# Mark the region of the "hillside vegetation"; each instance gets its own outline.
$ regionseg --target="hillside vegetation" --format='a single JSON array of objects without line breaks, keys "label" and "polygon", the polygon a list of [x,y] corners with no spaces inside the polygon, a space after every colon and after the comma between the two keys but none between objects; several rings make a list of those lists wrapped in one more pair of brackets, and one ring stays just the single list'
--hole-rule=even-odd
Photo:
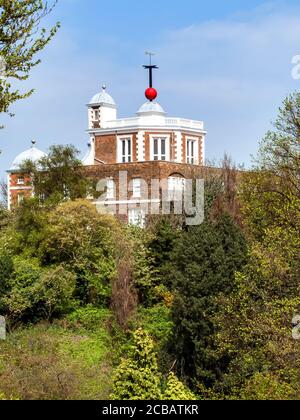
[{"label": "hillside vegetation", "polygon": [[76,152],[72,147],[53,147],[46,162],[47,172],[40,174],[31,167],[36,190],[44,198],[26,200],[11,213],[1,210],[0,251],[0,313],[6,317],[8,330],[7,341],[0,341],[0,399],[143,399],[166,400],[220,399],[285,400],[300,398],[300,342],[297,337],[296,315],[300,315],[300,152],[300,95],[296,93],[284,101],[274,128],[262,141],[253,169],[240,175],[229,159],[225,157],[220,175],[208,173],[205,182],[205,222],[199,226],[186,226],[180,217],[149,217],[146,229],[124,226],[111,216],[98,214],[95,207],[82,197],[94,186],[74,169],[79,167]]}]

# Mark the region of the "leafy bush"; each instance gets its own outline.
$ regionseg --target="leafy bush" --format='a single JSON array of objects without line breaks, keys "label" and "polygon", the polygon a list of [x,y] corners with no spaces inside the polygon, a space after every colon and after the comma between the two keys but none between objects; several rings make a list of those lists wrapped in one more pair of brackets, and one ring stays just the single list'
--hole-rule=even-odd
[{"label": "leafy bush", "polygon": [[10,279],[13,273],[14,269],[13,261],[11,256],[6,253],[2,252],[4,253],[0,253],[0,310],[3,310],[1,303],[1,297],[8,293],[10,286]]},{"label": "leafy bush", "polygon": [[158,368],[157,359],[154,349],[154,344],[149,334],[141,329],[137,329],[133,334],[133,344],[130,348],[128,354],[128,358],[122,360],[114,375],[114,391],[112,395],[112,399],[121,400],[160,400],[167,399],[171,400],[186,399],[195,399],[194,395],[178,380],[174,374],[169,375],[166,385],[164,385],[164,379]]},{"label": "leafy bush", "polygon": [[111,319],[112,315],[111,310],[102,308],[97,308],[91,305],[87,305],[86,307],[80,308],[68,315],[66,319],[69,321],[70,325],[84,328],[91,332],[99,330],[99,328],[104,328]]},{"label": "leafy bush", "polygon": [[167,380],[166,387],[163,394],[163,399],[166,400],[177,400],[181,401],[188,400],[192,401],[197,399],[195,395],[180,381],[179,380],[173,372],[171,372],[168,377]]},{"label": "leafy bush", "polygon": [[135,318],[133,321],[134,328],[136,326],[140,326],[144,330],[148,332],[151,336],[160,342],[165,342],[169,339],[172,332],[173,324],[171,317],[171,309],[162,304],[159,304],[149,308],[140,307]]},{"label": "leafy bush", "polygon": [[59,316],[67,312],[73,306],[73,296],[75,288],[75,276],[60,266],[48,269],[44,269],[39,265],[39,261],[36,259],[27,260],[17,256],[14,260],[15,271],[13,276],[10,281],[10,291],[1,300],[7,314],[12,321],[35,322],[40,319],[51,319],[55,316]]}]

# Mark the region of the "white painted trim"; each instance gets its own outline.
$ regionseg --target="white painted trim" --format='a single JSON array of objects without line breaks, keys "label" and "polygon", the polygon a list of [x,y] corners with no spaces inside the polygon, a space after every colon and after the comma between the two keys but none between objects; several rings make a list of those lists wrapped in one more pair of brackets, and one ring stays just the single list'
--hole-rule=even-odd
[{"label": "white painted trim", "polygon": [[[129,134],[131,135],[121,135],[117,136],[117,146],[116,144],[117,150],[117,163],[125,163],[123,162],[122,161],[122,141],[125,140],[130,140],[131,142],[131,162],[133,162],[133,134]],[[129,162],[124,162],[127,163],[131,163]]]},{"label": "white painted trim", "polygon": [[205,165],[206,161],[206,137],[204,134],[202,137],[202,157],[203,161],[202,164]]},{"label": "white painted trim", "polygon": [[140,131],[149,132],[165,131],[169,133],[173,131],[190,132],[196,135],[204,135],[208,133],[204,130],[203,130],[182,126],[150,126],[144,125],[140,126],[135,125],[131,126],[118,128],[105,128],[93,129],[87,130],[88,133],[97,136],[109,134],[117,134],[121,135],[125,134],[129,132],[136,132]]},{"label": "white painted trim", "polygon": [[[186,163],[188,163],[187,145],[188,141],[192,141],[195,142],[195,146],[194,153],[195,157],[193,165],[199,165],[199,138],[197,137],[190,136],[186,136],[185,139],[186,160],[185,164]],[[190,162],[189,164],[191,164]]]},{"label": "white painted trim", "polygon": [[176,152],[176,162],[178,163],[182,163],[182,143],[183,137],[181,132],[180,131],[176,131],[178,132],[175,132]]},{"label": "white painted trim", "polygon": [[11,198],[10,187],[11,189],[10,184],[10,178],[11,174],[9,172],[7,175],[7,204],[9,212],[11,209]]},{"label": "white painted trim", "polygon": [[137,161],[141,162],[144,161],[145,161],[145,132],[140,130],[137,135]]},{"label": "white painted trim", "polygon": [[[170,135],[168,134],[150,134],[150,161],[154,161],[154,139],[166,139],[166,146],[165,144],[166,150],[166,160],[164,161],[170,162]],[[162,159],[158,159],[159,162]]]},{"label": "white painted trim", "polygon": [[32,190],[32,187],[30,186],[26,186],[28,187],[24,186],[23,187],[21,186],[17,186],[13,187],[10,187],[10,190],[13,191],[19,190],[24,191]]}]

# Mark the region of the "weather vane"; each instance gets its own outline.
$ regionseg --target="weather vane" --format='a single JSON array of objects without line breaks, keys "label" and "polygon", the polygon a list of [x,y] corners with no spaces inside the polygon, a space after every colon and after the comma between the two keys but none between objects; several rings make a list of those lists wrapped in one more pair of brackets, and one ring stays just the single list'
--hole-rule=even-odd
[{"label": "weather vane", "polygon": [[158,93],[157,93],[156,89],[153,88],[153,69],[158,69],[158,67],[157,66],[152,64],[152,58],[155,54],[151,52],[146,51],[145,54],[150,57],[149,58],[150,64],[148,65],[144,65],[143,67],[148,70],[149,70],[149,87],[146,91],[145,94],[147,99],[152,102],[156,98]]},{"label": "weather vane", "polygon": [[152,65],[152,57],[156,54],[148,51],[147,52],[146,50],[145,55],[149,56],[150,66]]}]

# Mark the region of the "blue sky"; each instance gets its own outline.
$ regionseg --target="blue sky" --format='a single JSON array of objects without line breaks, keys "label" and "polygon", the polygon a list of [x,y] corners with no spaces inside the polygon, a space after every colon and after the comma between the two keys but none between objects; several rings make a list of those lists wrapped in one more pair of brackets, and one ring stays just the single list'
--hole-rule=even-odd
[{"label": "blue sky", "polygon": [[208,158],[219,160],[226,151],[239,163],[251,164],[250,155],[256,153],[259,141],[270,126],[285,95],[300,88],[300,80],[292,79],[292,56],[300,54],[300,4],[293,0],[269,2],[254,0],[247,2],[243,0],[212,0],[208,1],[190,0],[181,1],[173,0],[153,1],[121,0],[102,1],[98,0],[59,0],[56,10],[47,19],[47,26],[59,20],[63,26],[57,36],[41,55],[42,63],[34,69],[29,80],[21,88],[33,87],[37,90],[32,97],[13,106],[14,118],[1,117],[1,123],[5,123],[5,129],[0,131],[0,171],[2,176],[16,155],[30,146],[30,140],[36,139],[40,148],[45,150],[52,144],[73,144],[84,153],[89,138],[85,132],[87,125],[87,111],[85,105],[104,82],[119,106],[118,115],[122,117],[133,116],[144,100],[144,91],[147,86],[147,75],[141,66],[145,61],[144,51],[150,49],[156,53],[155,60],[161,69],[155,75],[155,85],[159,91],[159,101],[169,115],[203,120],[208,131],[206,153]]}]

